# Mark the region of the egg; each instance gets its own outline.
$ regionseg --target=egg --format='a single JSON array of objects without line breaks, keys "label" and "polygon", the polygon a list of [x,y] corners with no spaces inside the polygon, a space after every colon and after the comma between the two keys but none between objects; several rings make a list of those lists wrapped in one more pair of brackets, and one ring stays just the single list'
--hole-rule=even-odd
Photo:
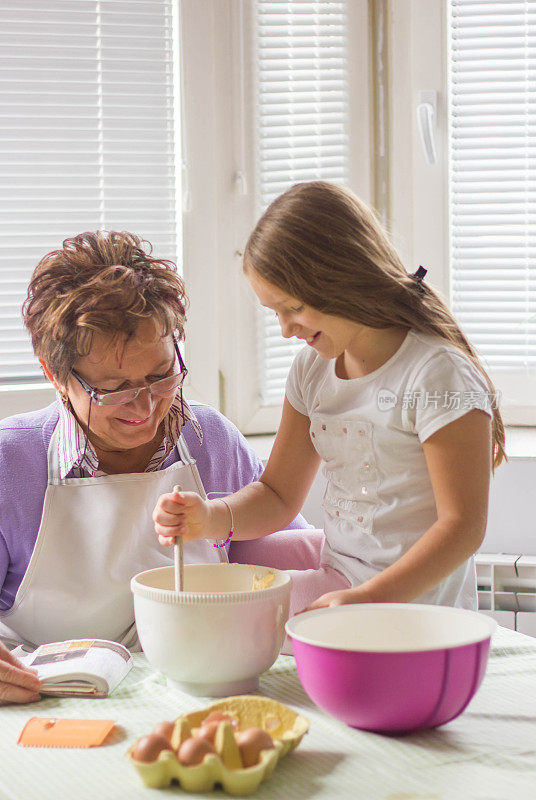
[{"label": "egg", "polygon": [[196,737],[205,739],[212,743],[214,743],[218,728],[221,723],[222,722],[214,720],[215,721],[205,722],[203,723],[196,733]]},{"label": "egg", "polygon": [[214,711],[205,718],[202,724],[204,725],[208,723],[225,721],[229,721],[236,730],[238,727],[237,721],[231,716],[222,712]]},{"label": "egg", "polygon": [[162,721],[156,725],[153,729],[152,733],[160,735],[166,738],[170,743],[171,741],[175,726],[175,723],[170,721]]},{"label": "egg", "polygon": [[274,744],[270,735],[262,729],[258,728],[251,728],[237,732],[236,738],[243,766],[245,768],[251,767],[259,762],[261,750],[274,749]]},{"label": "egg", "polygon": [[180,746],[177,753],[178,759],[181,764],[185,766],[191,766],[201,764],[207,754],[216,754],[216,751],[212,744],[206,739],[197,737],[191,737],[183,742]]},{"label": "egg", "polygon": [[132,757],[137,761],[147,763],[155,761],[160,753],[165,750],[172,750],[171,744],[169,740],[160,734],[156,733],[152,733],[139,739],[132,752]]}]

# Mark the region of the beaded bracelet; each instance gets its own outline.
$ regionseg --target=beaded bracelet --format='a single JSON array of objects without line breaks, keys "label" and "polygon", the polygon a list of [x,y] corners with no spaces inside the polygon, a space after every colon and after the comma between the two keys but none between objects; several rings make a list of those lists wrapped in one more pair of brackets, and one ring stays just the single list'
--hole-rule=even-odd
[{"label": "beaded bracelet", "polygon": [[222,498],[217,498],[223,502],[229,511],[231,518],[231,525],[229,534],[225,541],[221,543],[213,543],[213,548],[221,548],[225,546],[225,545],[229,543],[234,533],[234,522],[233,513],[231,508],[229,504]]}]

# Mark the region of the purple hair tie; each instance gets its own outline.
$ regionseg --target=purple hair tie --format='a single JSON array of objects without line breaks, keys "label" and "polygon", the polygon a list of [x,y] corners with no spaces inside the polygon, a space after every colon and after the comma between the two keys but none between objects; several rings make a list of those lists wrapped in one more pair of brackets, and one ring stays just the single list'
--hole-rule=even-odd
[{"label": "purple hair tie", "polygon": [[415,273],[411,274],[411,276],[417,284],[418,291],[422,294],[426,291],[422,285],[423,280],[427,273],[427,268],[426,270],[423,266],[419,266],[419,267]]}]

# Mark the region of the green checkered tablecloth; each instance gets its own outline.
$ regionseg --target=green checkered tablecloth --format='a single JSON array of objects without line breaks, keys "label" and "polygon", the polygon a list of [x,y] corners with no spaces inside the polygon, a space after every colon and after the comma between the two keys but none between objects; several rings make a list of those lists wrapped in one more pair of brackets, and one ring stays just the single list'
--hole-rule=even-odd
[{"label": "green checkered tablecloth", "polygon": [[[253,798],[288,800],[455,800],[536,800],[536,640],[502,628],[495,633],[486,678],[476,697],[459,718],[441,728],[399,738],[383,736],[351,729],[317,709],[302,690],[292,658],[281,656],[272,669],[261,678],[260,692],[288,705],[308,717],[312,727],[298,749],[283,759],[270,779],[260,786]],[[151,729],[155,723],[210,704],[211,700],[191,697],[167,685],[166,679],[148,665],[142,654],[135,655],[135,667],[111,697],[102,700],[49,698],[30,706],[0,707],[0,800],[41,800],[71,798],[79,800],[141,800],[188,796],[177,785],[164,790],[146,789],[124,754],[133,741]],[[107,718],[116,720],[116,733],[105,746],[83,750],[24,748],[17,745],[19,733],[30,716],[52,716],[70,718]],[[207,794],[190,795],[199,798],[224,798],[224,793],[220,790]]]}]

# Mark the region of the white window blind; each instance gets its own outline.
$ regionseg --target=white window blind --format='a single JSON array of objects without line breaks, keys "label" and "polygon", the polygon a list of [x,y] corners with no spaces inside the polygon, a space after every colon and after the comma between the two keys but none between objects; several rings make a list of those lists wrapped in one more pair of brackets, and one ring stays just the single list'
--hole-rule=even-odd
[{"label": "white window blind", "polygon": [[[257,85],[258,102],[257,117],[257,196],[259,214],[277,196],[296,182],[321,179],[344,184],[348,183],[348,113],[347,2],[313,2],[302,0],[291,2],[272,2],[268,0],[256,0]],[[260,381],[263,406],[282,403],[286,378],[292,359],[303,343],[282,338],[278,322],[273,313],[264,309],[259,312]]]},{"label": "white window blind", "polygon": [[479,0],[450,0],[450,87],[451,119],[450,138],[451,235],[453,311],[493,373],[536,374],[536,0],[503,0],[499,3]]},{"label": "white window blind", "polygon": [[40,371],[22,324],[21,307],[32,270],[44,254],[61,246],[62,240],[80,232],[99,229],[131,230],[151,242],[158,257],[177,259],[178,238],[175,182],[173,13],[171,0],[5,0],[0,5],[0,383],[26,382],[40,379]]}]

